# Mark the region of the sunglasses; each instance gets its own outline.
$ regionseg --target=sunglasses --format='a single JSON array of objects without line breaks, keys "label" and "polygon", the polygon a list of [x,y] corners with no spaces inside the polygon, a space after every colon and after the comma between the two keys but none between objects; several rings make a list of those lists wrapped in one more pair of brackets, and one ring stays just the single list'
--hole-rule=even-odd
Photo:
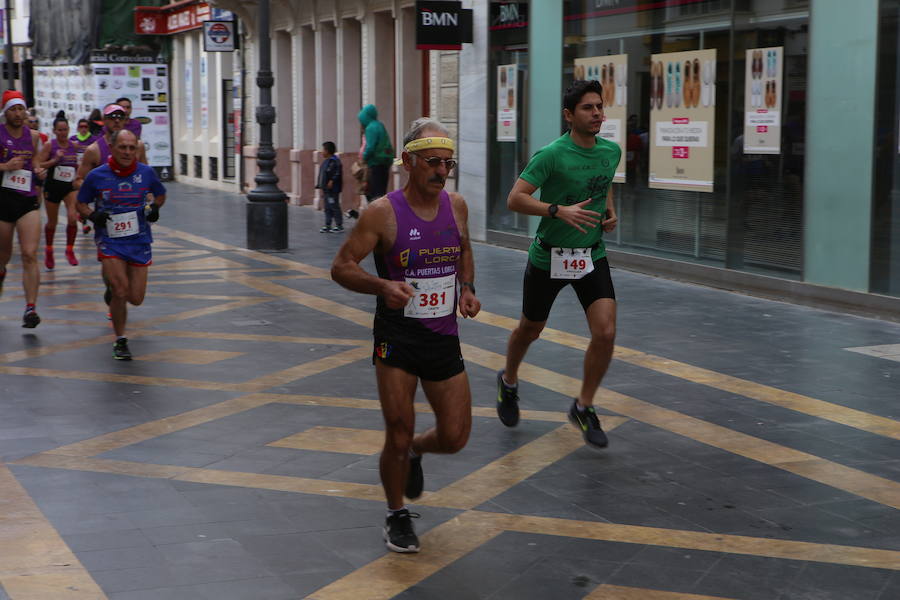
[{"label": "sunglasses", "polygon": [[115,113],[113,114],[104,116],[105,119],[118,120],[123,120],[125,119],[125,115],[121,113]]},{"label": "sunglasses", "polygon": [[437,157],[423,157],[417,153],[412,153],[428,164],[431,169],[435,169],[442,164],[446,167],[448,171],[453,170],[457,166],[458,162],[453,159],[444,159]]}]

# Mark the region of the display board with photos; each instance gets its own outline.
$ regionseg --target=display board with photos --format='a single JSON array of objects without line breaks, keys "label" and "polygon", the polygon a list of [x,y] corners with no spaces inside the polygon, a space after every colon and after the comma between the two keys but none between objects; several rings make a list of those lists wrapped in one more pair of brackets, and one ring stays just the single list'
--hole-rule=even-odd
[{"label": "display board with photos", "polygon": [[651,55],[650,74],[650,135],[649,176],[649,188],[708,192],[713,192],[716,84],[716,49],[710,49]]},{"label": "display board with photos", "polygon": [[[172,167],[169,101],[168,65],[155,62],[117,62],[115,56],[102,54],[91,58],[96,60],[85,66],[35,66],[35,103],[42,131],[52,136],[52,123],[59,110],[65,111],[73,135],[79,119],[88,117],[93,109],[100,108],[123,97],[132,101],[132,117],[142,123],[142,141],[146,144],[148,164],[155,167]],[[124,59],[138,57],[120,57]]]},{"label": "display board with photos", "polygon": [[[602,98],[604,110],[604,119],[599,136],[619,145],[623,157],[626,156],[628,73],[628,55],[622,54],[575,59],[574,80],[595,80],[600,82],[603,92]],[[626,161],[621,159],[616,169],[613,182],[623,184],[626,180]]]}]

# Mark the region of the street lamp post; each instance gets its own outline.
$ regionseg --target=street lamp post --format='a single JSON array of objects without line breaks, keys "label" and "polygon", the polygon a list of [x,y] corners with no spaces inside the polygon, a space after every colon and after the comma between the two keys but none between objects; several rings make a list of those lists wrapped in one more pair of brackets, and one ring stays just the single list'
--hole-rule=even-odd
[{"label": "street lamp post", "polygon": [[257,84],[259,88],[259,104],[256,109],[256,120],[259,125],[259,141],[257,155],[258,172],[255,178],[256,188],[248,192],[247,215],[247,245],[249,249],[264,250],[285,250],[288,246],[287,206],[285,193],[279,189],[277,176],[274,171],[276,153],[273,146],[272,135],[272,127],[276,119],[276,112],[272,102],[272,88],[274,79],[271,69],[271,46],[269,18],[269,0],[259,0],[258,25],[258,36],[259,67],[257,74]]}]

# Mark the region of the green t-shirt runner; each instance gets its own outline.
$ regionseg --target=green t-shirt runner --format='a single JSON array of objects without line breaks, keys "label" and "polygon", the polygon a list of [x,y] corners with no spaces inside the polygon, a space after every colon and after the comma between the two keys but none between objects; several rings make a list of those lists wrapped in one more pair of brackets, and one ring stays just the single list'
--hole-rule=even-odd
[{"label": "green t-shirt runner", "polygon": [[[621,156],[621,149],[616,143],[597,137],[594,148],[584,148],[574,143],[567,132],[550,144],[539,150],[532,158],[520,176],[525,181],[541,189],[541,200],[547,203],[563,205],[572,205],[591,198],[594,200],[583,208],[605,214],[607,194]],[[543,216],[537,230],[537,236],[529,248],[529,258],[535,267],[550,271],[550,254],[537,241],[538,237],[551,247],[572,248],[588,248],[597,243],[597,247],[591,253],[592,260],[596,261],[606,256],[602,227],[587,228],[585,234],[561,220]]]}]

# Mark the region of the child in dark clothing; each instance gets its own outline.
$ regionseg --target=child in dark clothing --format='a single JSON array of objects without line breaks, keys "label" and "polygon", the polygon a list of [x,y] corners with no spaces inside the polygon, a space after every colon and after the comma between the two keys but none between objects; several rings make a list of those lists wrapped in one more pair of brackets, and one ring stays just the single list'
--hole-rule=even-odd
[{"label": "child in dark clothing", "polygon": [[[332,232],[336,233],[345,231],[342,224],[342,214],[340,202],[340,195],[342,188],[342,163],[336,155],[336,147],[333,142],[327,141],[322,146],[324,160],[320,166],[316,187],[323,190],[325,220],[325,224],[319,231],[323,233]],[[335,222],[332,228],[332,221]]]}]

